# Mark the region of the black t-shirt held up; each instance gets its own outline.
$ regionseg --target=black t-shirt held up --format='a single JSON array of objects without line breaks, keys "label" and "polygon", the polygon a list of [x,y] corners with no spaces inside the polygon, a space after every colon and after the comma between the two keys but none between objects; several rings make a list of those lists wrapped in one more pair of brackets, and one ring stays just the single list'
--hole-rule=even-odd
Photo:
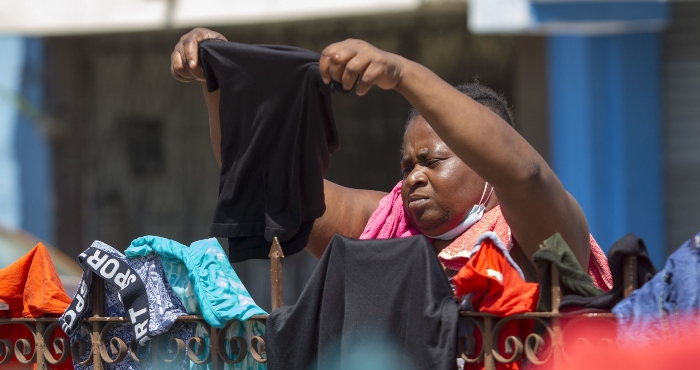
[{"label": "black t-shirt held up", "polygon": [[252,45],[214,40],[201,42],[199,50],[200,58],[209,91],[220,90],[221,158],[222,163],[218,199],[210,232],[211,236],[229,238],[229,257],[232,262],[267,258],[273,237],[277,237],[286,256],[296,253],[305,247],[315,219],[325,212],[323,179],[330,161],[330,154],[339,148],[339,140],[332,110],[331,97],[334,85],[324,85],[318,67],[319,53],[288,46]]}]

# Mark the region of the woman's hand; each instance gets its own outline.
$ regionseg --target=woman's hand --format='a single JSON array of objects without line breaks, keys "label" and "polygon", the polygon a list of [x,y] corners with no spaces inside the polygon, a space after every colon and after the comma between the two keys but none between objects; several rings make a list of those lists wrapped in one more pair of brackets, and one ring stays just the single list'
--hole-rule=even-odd
[{"label": "woman's hand", "polygon": [[196,28],[181,37],[179,41],[175,46],[174,50],[171,55],[171,73],[174,78],[182,82],[201,81],[205,80],[202,69],[198,62],[198,46],[201,41],[209,39],[217,39],[227,41],[225,37],[219,33],[205,28]]},{"label": "woman's hand", "polygon": [[361,96],[367,93],[373,84],[385,90],[394,89],[401,83],[404,66],[406,59],[398,55],[383,51],[362,40],[349,39],[344,41],[332,44],[327,47],[322,51],[319,66],[321,75],[325,83],[330,83],[331,79],[341,83],[344,89],[349,90],[356,86],[356,93]]}]

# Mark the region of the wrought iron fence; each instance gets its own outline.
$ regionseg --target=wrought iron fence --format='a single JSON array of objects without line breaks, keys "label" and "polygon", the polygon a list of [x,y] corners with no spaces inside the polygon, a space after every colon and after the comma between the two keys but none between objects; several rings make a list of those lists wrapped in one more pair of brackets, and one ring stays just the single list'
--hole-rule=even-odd
[{"label": "wrought iron fence", "polygon": [[[610,313],[562,314],[558,310],[561,294],[557,269],[553,265],[551,269],[552,293],[551,312],[535,312],[501,318],[484,313],[461,311],[460,317],[472,324],[473,332],[458,338],[458,357],[468,364],[483,363],[483,369],[494,370],[501,364],[524,361],[534,365],[543,365],[554,369],[565,368],[566,364],[577,360],[571,354],[570,346],[579,346],[611,345],[615,340],[608,335],[598,338],[578,337],[572,328],[580,324],[589,325],[593,322],[615,325],[615,316]],[[119,363],[129,356],[138,364],[143,358],[139,355],[144,349],[134,341],[127,343],[119,337],[109,337],[109,332],[114,326],[130,324],[128,317],[104,317],[104,282],[94,275],[92,297],[93,316],[81,321],[81,326],[90,332],[89,341],[75,341],[71,344],[67,338],[56,337],[55,329],[59,328],[57,318],[22,318],[0,319],[0,370],[14,358],[21,364],[36,364],[39,370],[65,363],[71,354],[74,361],[81,365],[93,365],[94,370],[102,370],[106,365]],[[227,339],[227,330],[235,322],[230,322],[222,329],[211,327],[199,315],[179,316],[178,321],[192,322],[204,328],[207,336],[194,336],[188,339],[159,336],[149,342],[152,364],[165,364],[188,360],[195,364],[210,364],[212,369],[223,369],[224,365],[240,363],[249,355],[258,363],[266,363],[264,337],[254,336],[249,340],[236,336]],[[276,252],[274,244],[271,253],[271,285],[274,305],[273,309],[282,305],[282,294],[281,253]],[[624,266],[624,296],[628,297],[635,288],[635,257],[627,257]],[[511,335],[504,337],[503,330],[509,322],[528,321],[534,329],[523,338]],[[21,325],[29,330],[30,336],[17,339],[13,342],[3,334],[7,325]],[[267,315],[252,316],[251,320],[266,321]]]}]

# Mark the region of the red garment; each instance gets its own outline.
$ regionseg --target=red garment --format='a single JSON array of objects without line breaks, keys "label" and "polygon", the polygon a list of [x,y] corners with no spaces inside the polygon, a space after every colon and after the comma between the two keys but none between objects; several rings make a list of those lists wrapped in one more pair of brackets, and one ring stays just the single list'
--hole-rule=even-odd
[{"label": "red garment", "polygon": [[[15,317],[36,318],[46,316],[60,316],[68,306],[71,301],[64,289],[54,265],[46,248],[43,244],[39,243],[27,254],[14,263],[0,270],[0,299],[9,305],[9,311],[4,311],[6,317]],[[18,338],[28,338],[33,344],[33,338],[29,330],[22,325],[3,325],[1,339],[10,339],[14,345]],[[20,365],[14,358],[7,366],[13,369],[30,369],[33,365]],[[63,364],[49,367],[60,369],[72,369],[73,365],[70,356]],[[68,338],[60,328],[56,328],[50,342],[56,337]],[[53,354],[55,359],[59,358],[53,350],[53,345],[48,345]],[[69,345],[64,350],[70,351]]]},{"label": "red garment", "polygon": [[[480,238],[476,251],[470,256],[468,261],[453,278],[457,296],[473,293],[472,304],[475,310],[503,317],[535,311],[538,302],[539,290],[538,284],[526,282],[518,268],[509,258],[506,247],[494,232],[487,232]],[[499,341],[499,351],[504,357],[509,357],[505,350],[505,339],[509,336],[517,336],[523,341],[534,330],[534,322],[530,320],[514,320],[507,323],[500,332]],[[515,370],[520,368],[520,360],[509,364],[498,364],[496,368],[501,369]],[[483,364],[468,364],[464,369],[483,369]],[[480,335],[476,335],[477,343],[481,343]]]},{"label": "red garment", "polygon": [[[483,215],[482,219],[457,238],[447,247],[440,252],[438,256],[445,267],[453,270],[457,270],[463,266],[467,261],[472,252],[476,240],[484,233],[490,231],[495,233],[499,239],[506,243],[506,247],[509,251],[513,245],[513,241],[510,229],[500,210],[500,206],[497,206],[492,209]],[[605,254],[591,235],[590,238],[590,245],[591,253],[589,261],[588,273],[592,278],[596,286],[606,291],[612,289],[612,276]]]}]

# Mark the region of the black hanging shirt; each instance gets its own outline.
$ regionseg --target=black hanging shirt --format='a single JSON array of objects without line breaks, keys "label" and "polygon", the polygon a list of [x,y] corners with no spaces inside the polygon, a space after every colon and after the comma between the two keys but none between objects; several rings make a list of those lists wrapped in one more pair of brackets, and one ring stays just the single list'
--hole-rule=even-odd
[{"label": "black hanging shirt", "polygon": [[324,85],[317,66],[320,54],[300,48],[286,46],[254,45],[210,40],[200,43],[200,59],[210,92],[220,89],[221,158],[222,162],[218,199],[210,232],[211,236],[229,238],[229,257],[232,262],[267,258],[273,237],[277,237],[286,256],[294,254],[305,247],[315,219],[325,212],[323,179],[330,161],[330,154],[339,148],[339,141],[332,110],[331,99],[332,85]]}]

